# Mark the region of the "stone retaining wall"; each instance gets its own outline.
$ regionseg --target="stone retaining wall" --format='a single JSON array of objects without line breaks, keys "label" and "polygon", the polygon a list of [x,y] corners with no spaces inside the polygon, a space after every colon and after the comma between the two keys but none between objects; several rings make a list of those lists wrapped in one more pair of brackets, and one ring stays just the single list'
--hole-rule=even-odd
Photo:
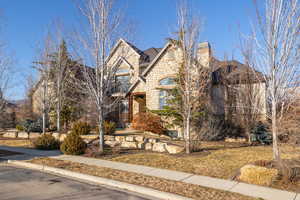
[{"label": "stone retaining wall", "polygon": [[160,152],[164,152],[172,154],[181,153],[184,149],[185,148],[177,145],[176,145],[163,142],[156,138],[147,138],[143,136],[139,135],[119,136],[117,136],[105,135],[105,144],[111,147],[113,147],[119,145],[124,148],[141,149],[151,151]]},{"label": "stone retaining wall", "polygon": [[[181,153],[184,149],[184,147],[164,142],[157,138],[147,138],[141,135],[130,135],[124,136],[116,135],[105,135],[104,137],[105,141],[105,145],[112,147],[119,146],[123,148],[138,149],[157,152],[164,152],[172,154]],[[42,133],[33,133],[19,132],[16,130],[8,130],[3,133],[1,137],[9,138],[32,139],[39,137]],[[98,139],[98,135],[81,135],[82,139],[87,143]],[[60,134],[55,132],[53,133],[45,133],[50,134],[62,142],[68,134]]]}]

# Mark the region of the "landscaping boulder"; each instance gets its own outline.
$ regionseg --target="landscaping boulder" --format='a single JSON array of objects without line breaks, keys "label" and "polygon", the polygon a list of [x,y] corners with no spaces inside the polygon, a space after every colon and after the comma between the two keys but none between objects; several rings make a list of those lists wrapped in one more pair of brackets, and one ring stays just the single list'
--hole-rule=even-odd
[{"label": "landscaping boulder", "polygon": [[17,138],[17,132],[7,132],[3,134],[3,137],[10,138]]},{"label": "landscaping boulder", "polygon": [[144,142],[144,136],[136,136],[135,139],[137,142]]},{"label": "landscaping boulder", "polygon": [[172,154],[176,154],[181,152],[184,151],[185,148],[181,146],[175,145],[171,145],[169,144],[165,146],[166,149],[168,153]]},{"label": "landscaping boulder", "polygon": [[125,136],[115,136],[115,140],[119,142],[121,142],[125,141]]},{"label": "landscaping boulder", "polygon": [[115,141],[115,136],[109,135],[104,135],[104,140],[107,141]]},{"label": "landscaping boulder", "polygon": [[173,139],[169,136],[165,135],[160,135],[160,138],[169,140]]},{"label": "landscaping boulder", "polygon": [[149,142],[153,144],[159,141],[155,138],[149,138],[148,141]]},{"label": "landscaping boulder", "polygon": [[29,137],[30,139],[34,139],[38,138],[41,134],[42,133],[33,132],[31,133],[29,133]]},{"label": "landscaping boulder", "polygon": [[158,152],[166,152],[166,143],[165,143],[157,142],[159,143],[154,143],[153,146],[152,150]]},{"label": "landscaping boulder", "polygon": [[132,136],[126,136],[126,141],[130,142],[134,142],[134,137]]},{"label": "landscaping boulder", "polygon": [[114,147],[120,144],[120,142],[116,141],[106,141],[104,142],[106,146],[107,145],[110,147]]},{"label": "landscaping boulder", "polygon": [[143,142],[139,142],[138,144],[138,148],[141,149],[145,149],[145,143]]},{"label": "landscaping boulder", "polygon": [[61,142],[64,141],[64,140],[67,136],[67,134],[61,134],[59,138],[59,139]]},{"label": "landscaping boulder", "polygon": [[52,133],[52,135],[54,138],[59,140],[60,138],[60,134],[56,132]]},{"label": "landscaping boulder", "polygon": [[137,148],[137,143],[135,142],[130,142],[124,141],[121,143],[121,147],[128,148]]},{"label": "landscaping boulder", "polygon": [[276,169],[272,169],[258,166],[252,165],[246,165],[240,169],[240,173],[239,180],[243,181],[247,183],[261,185],[269,186],[277,176],[278,174],[278,170]]},{"label": "landscaping boulder", "polygon": [[152,148],[153,144],[151,143],[146,143],[145,146],[145,150],[153,151],[152,150]]},{"label": "landscaping boulder", "polygon": [[27,139],[29,138],[29,134],[26,132],[18,132],[18,138]]}]

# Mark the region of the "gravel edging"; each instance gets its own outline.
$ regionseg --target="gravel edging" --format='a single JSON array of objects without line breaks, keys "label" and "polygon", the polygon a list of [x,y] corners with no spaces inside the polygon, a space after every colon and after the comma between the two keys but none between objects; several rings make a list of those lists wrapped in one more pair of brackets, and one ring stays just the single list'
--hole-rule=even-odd
[{"label": "gravel edging", "polygon": [[65,176],[83,180],[86,181],[98,184],[105,185],[121,189],[123,189],[142,194],[161,199],[166,200],[191,200],[193,199],[177,195],[170,193],[160,191],[136,185],[126,183],[109,179],[94,176],[83,174],[62,169],[35,164],[30,163],[21,161],[16,161],[8,160],[8,163],[28,168],[45,172],[52,173]]}]

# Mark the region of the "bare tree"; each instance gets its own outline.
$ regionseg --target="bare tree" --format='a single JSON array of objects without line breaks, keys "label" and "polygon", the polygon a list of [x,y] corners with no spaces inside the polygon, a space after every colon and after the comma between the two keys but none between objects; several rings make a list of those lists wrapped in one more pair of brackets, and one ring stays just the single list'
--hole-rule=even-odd
[{"label": "bare tree", "polygon": [[53,74],[51,72],[51,63],[49,60],[49,56],[53,51],[53,44],[49,33],[48,33],[45,39],[42,49],[40,50],[40,54],[37,62],[33,63],[37,66],[33,66],[38,70],[40,76],[40,80],[39,84],[43,87],[39,87],[41,91],[36,91],[37,95],[36,98],[39,98],[42,108],[41,107],[42,115],[43,126],[42,129],[43,133],[47,132],[46,131],[46,127],[49,109],[50,109],[51,103],[53,103],[53,84],[52,79]]},{"label": "bare tree", "polygon": [[2,42],[0,45],[0,125],[4,123],[1,121],[6,119],[1,119],[2,116],[1,115],[4,114],[7,104],[8,91],[12,86],[12,80],[13,74],[12,65],[12,61],[11,57],[7,54],[5,46]]},{"label": "bare tree", "polygon": [[66,96],[67,83],[70,73],[70,61],[69,56],[67,50],[66,44],[64,40],[62,40],[60,45],[58,45],[55,55],[52,55],[53,58],[51,67],[51,71],[53,74],[53,78],[56,102],[56,117],[57,131],[60,132],[61,130],[61,111],[64,105],[64,103],[67,97]]},{"label": "bare tree", "polygon": [[[113,107],[117,105],[118,101],[112,98],[110,94],[111,94],[115,84],[115,74],[117,69],[117,65],[109,66],[106,59],[120,35],[120,28],[122,15],[121,11],[116,10],[113,0],[86,0],[82,6],[79,6],[81,12],[87,21],[88,26],[86,35],[76,38],[80,41],[83,48],[83,52],[81,58],[90,58],[91,61],[83,60],[82,70],[85,81],[85,87],[91,99],[96,105],[97,109],[99,132],[99,151],[103,152],[104,142],[104,136],[103,123],[106,115]],[[86,67],[88,64],[94,67],[93,71]]]},{"label": "bare tree", "polygon": [[248,143],[251,144],[251,131],[254,126],[260,121],[265,121],[266,107],[265,98],[265,93],[266,87],[264,78],[263,74],[255,70],[252,62],[253,60],[253,43],[249,40],[241,40],[241,51],[244,58],[244,64],[239,64],[225,61],[225,66],[227,67],[223,72],[221,80],[226,89],[226,111],[227,118],[230,122],[239,126],[243,128],[248,139]]},{"label": "bare tree", "polygon": [[264,12],[260,12],[260,8],[258,4],[256,4],[259,29],[258,33],[255,33],[253,37],[255,44],[255,54],[252,58],[256,69],[264,73],[267,86],[267,100],[270,107],[270,114],[266,114],[272,123],[273,147],[273,156],[275,160],[279,161],[281,160],[278,142],[278,124],[282,116],[285,112],[285,108],[288,108],[287,104],[290,102],[289,98],[295,98],[295,89],[299,81],[300,51],[299,52],[300,39],[299,35],[300,27],[300,9],[298,0],[264,0],[265,7]]},{"label": "bare tree", "polygon": [[201,27],[201,21],[199,16],[194,15],[188,7],[187,1],[181,1],[178,7],[177,16],[178,14],[178,38],[175,40],[169,39],[172,43],[180,48],[182,53],[182,59],[180,65],[179,89],[182,100],[182,107],[180,115],[181,115],[183,119],[184,137],[186,144],[186,153],[190,153],[191,125],[192,113],[201,106],[201,102],[206,102],[202,100],[207,98],[207,88],[209,80],[208,74],[209,74],[207,66],[209,61],[207,59],[205,62],[199,53],[199,39]]}]

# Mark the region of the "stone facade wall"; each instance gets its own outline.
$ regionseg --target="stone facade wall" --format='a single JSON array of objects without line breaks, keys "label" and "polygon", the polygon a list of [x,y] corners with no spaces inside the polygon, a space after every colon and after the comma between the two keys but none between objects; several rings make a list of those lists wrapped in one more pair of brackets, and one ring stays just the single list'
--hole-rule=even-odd
[{"label": "stone facade wall", "polygon": [[[131,72],[131,78],[130,82],[133,83],[137,80],[139,73],[139,61],[140,55],[133,49],[127,44],[123,42],[121,42],[111,57],[108,62],[108,65],[112,66],[118,63],[116,63],[120,59],[121,65],[120,63],[119,69],[129,69]],[[128,61],[128,65],[127,63]]]}]

